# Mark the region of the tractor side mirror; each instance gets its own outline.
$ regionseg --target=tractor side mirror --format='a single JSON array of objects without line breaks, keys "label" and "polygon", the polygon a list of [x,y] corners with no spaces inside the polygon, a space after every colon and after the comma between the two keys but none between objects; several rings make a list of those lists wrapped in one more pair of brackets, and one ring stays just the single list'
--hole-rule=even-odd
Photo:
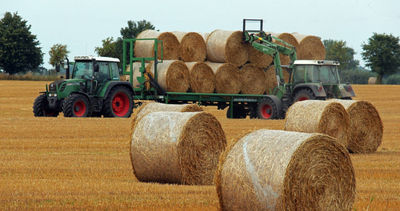
[{"label": "tractor side mirror", "polygon": [[99,66],[100,65],[96,64],[94,66],[94,72],[99,72]]}]

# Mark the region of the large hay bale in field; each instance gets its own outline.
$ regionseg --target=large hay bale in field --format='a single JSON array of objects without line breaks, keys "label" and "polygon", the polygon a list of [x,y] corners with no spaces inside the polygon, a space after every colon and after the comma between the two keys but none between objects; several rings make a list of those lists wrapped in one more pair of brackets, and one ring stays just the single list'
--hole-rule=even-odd
[{"label": "large hay bale in field", "polygon": [[233,65],[229,63],[218,63],[206,62],[206,64],[210,66],[213,71],[215,75],[216,81],[215,88],[216,86],[216,92],[218,93],[233,94],[237,94],[241,91],[242,83],[240,77],[240,73],[238,68]]},{"label": "large hay bale in field", "polygon": [[[173,92],[185,92],[189,89],[190,83],[189,75],[189,71],[186,65],[183,61],[175,60],[165,60],[161,63],[157,63],[157,81],[162,88],[166,91]],[[156,65],[152,62],[147,66],[146,71],[150,72],[150,73],[154,74],[154,66]]]},{"label": "large hay bale in field", "polygon": [[205,112],[154,112],[148,114],[139,120],[135,126],[132,133],[131,152],[131,159],[134,173],[139,181],[146,182],[175,183],[193,185],[209,185],[213,184],[214,174],[217,166],[220,153],[225,149],[226,144],[226,140],[224,132],[220,124],[216,118],[210,114]]},{"label": "large hay bale in field", "polygon": [[331,101],[337,102],[344,106],[349,115],[350,119],[350,124],[348,134],[348,148],[350,152],[359,153],[364,153],[375,152],[382,142],[383,130],[383,124],[378,112],[374,105],[366,101],[346,100],[341,100],[335,99]]},{"label": "large hay bale in field", "polygon": [[[271,33],[271,34],[279,39],[280,39],[293,46],[297,50],[299,46],[299,44],[296,38],[296,37],[289,33]],[[289,65],[290,63],[290,57],[280,53],[280,59],[281,65]],[[286,47],[290,48],[290,47],[282,43],[277,40],[273,40],[273,42]]]},{"label": "large hay bale in field", "polygon": [[[277,88],[277,81],[275,68],[274,66],[270,66],[266,71],[265,69],[266,86],[266,90],[267,94],[271,94],[271,92],[276,86]],[[285,83],[288,83],[290,76],[289,72],[285,70],[283,70],[283,74]]]},{"label": "large hay bale in field", "polygon": [[378,77],[369,77],[368,82],[368,84],[376,84],[377,78]]},{"label": "large hay bale in field", "polygon": [[290,131],[294,131],[312,133],[323,133],[331,136],[337,139],[338,142],[342,144],[346,147],[348,146],[348,130],[350,123],[349,115],[340,103],[330,101],[312,100],[306,100],[304,101],[299,101],[292,105],[286,114],[285,123],[285,130]]},{"label": "large hay bale in field", "polygon": [[[163,41],[163,58],[166,60],[174,60],[178,59],[179,41],[173,33],[169,32],[163,32],[163,33],[153,30],[145,30],[138,34],[137,38],[156,38]],[[134,48],[135,57],[154,57],[154,40],[136,40]],[[158,59],[161,59],[161,44],[158,47]]]},{"label": "large hay bale in field", "polygon": [[263,69],[255,66],[255,65],[249,63],[249,64],[244,65],[240,70],[240,77],[242,82],[242,86],[241,91],[244,94],[262,94],[264,93],[266,89],[266,85],[265,74]]},{"label": "large hay bale in field", "polygon": [[297,33],[292,33],[293,36],[295,36],[299,44],[298,48],[297,49],[297,59],[302,60],[324,60],[326,52],[323,44],[320,37],[309,35],[305,35]]},{"label": "large hay bale in field", "polygon": [[215,89],[215,84],[216,82],[215,75],[211,67],[206,64],[207,63],[201,62],[191,62],[186,64],[189,70],[190,76],[190,84],[191,90],[192,92],[201,93],[213,93]]},{"label": "large hay bale in field", "polygon": [[153,102],[146,102],[142,104],[142,105],[135,109],[132,115],[132,119],[131,126],[132,131],[138,121],[146,115],[153,112],[192,112],[203,111],[203,110],[199,105],[195,104],[168,104]]},{"label": "large hay bale in field", "polygon": [[180,59],[186,62],[190,62],[203,61],[206,59],[206,44],[203,38],[199,33],[193,32],[183,32],[176,31],[172,32],[177,38],[180,44],[179,46],[178,55]]},{"label": "large hay bale in field", "polygon": [[206,45],[207,47],[207,60],[214,62],[227,63],[231,63],[238,67],[246,63],[248,59],[247,47],[242,41],[242,36],[243,36],[241,31],[231,31],[219,30],[215,30],[209,34]]},{"label": "large hay bale in field", "polygon": [[313,134],[262,129],[250,133],[244,136],[235,143],[229,146],[221,156],[216,174],[216,188],[222,210],[350,210],[355,200],[355,174],[349,154],[345,148],[331,137],[321,134]]}]

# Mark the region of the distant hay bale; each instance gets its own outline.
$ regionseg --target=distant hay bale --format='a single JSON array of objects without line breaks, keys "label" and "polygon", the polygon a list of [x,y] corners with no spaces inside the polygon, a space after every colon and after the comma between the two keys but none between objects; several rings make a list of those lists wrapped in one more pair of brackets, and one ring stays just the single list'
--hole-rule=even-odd
[{"label": "distant hay bale", "polygon": [[[140,62],[136,62],[132,64],[133,68],[133,87],[135,88],[139,88],[140,84],[138,80],[136,78],[141,76],[140,70],[141,64]],[[145,80],[146,78],[145,85],[146,89],[149,89],[150,87],[150,80],[148,76],[146,74],[145,76]],[[145,67],[145,70],[151,68],[148,66],[152,64],[149,63],[147,63]],[[126,68],[126,72],[130,72],[130,65],[127,65]],[[129,82],[130,78],[130,75],[126,75],[126,78]],[[152,72],[151,74],[150,72],[151,76],[153,76]]]},{"label": "distant hay bale", "polygon": [[241,91],[244,94],[262,94],[264,93],[266,89],[266,85],[265,74],[262,68],[257,67],[254,65],[249,63],[249,64],[244,65],[240,70],[240,78],[242,82],[242,86]]},{"label": "distant hay bale", "polygon": [[[185,92],[189,89],[190,83],[189,75],[189,71],[186,65],[183,61],[173,60],[165,60],[161,63],[157,63],[157,81],[162,88],[166,91],[173,92]],[[154,74],[154,65],[152,61],[145,69],[152,74]]]},{"label": "distant hay bale", "polygon": [[180,44],[179,46],[178,55],[180,59],[186,62],[190,62],[203,61],[206,59],[206,44],[201,34],[194,32],[183,32],[175,31],[173,32],[172,32],[177,38]]},{"label": "distant hay bale", "polygon": [[355,174],[349,154],[343,145],[336,142],[333,138],[326,135],[261,129],[250,133],[244,136],[235,143],[228,147],[221,156],[215,178],[216,187],[221,210],[351,210],[356,194],[356,187]]},{"label": "distant hay bale", "polygon": [[[273,36],[277,37],[277,38],[282,40],[293,46],[297,50],[299,46],[299,44],[297,41],[296,37],[289,33],[272,33]],[[290,63],[290,57],[285,55],[281,53],[280,52],[280,57],[281,65],[289,65]],[[280,42],[276,40],[273,41],[276,43],[282,45],[286,47],[290,48],[289,46],[285,45]]]},{"label": "distant hay bale", "polygon": [[215,75],[216,79],[216,92],[218,93],[233,94],[237,94],[241,91],[242,83],[240,77],[240,73],[238,68],[233,65],[229,63],[218,63],[206,62],[206,64],[210,66],[212,69]]},{"label": "distant hay bale", "polygon": [[292,33],[293,36],[295,36],[299,44],[299,45],[297,49],[297,59],[302,60],[323,60],[325,59],[325,55],[326,53],[325,48],[320,38],[316,36],[308,35],[304,35],[297,33]]},{"label": "distant hay bale", "polygon": [[[163,33],[153,30],[145,30],[138,34],[137,38],[156,38],[163,41],[163,58],[166,60],[174,60],[178,59],[179,41],[173,33],[169,32],[163,32]],[[154,40],[136,40],[134,48],[135,57],[154,57]],[[161,59],[161,44],[158,47],[158,59]]]},{"label": "distant hay bale", "polygon": [[[267,94],[271,94],[271,92],[276,86],[277,88],[277,81],[275,68],[274,66],[270,66],[265,72],[266,84],[266,90]],[[289,72],[283,69],[283,74],[285,83],[288,83],[290,75]]]},{"label": "distant hay bale", "polygon": [[303,101],[299,101],[293,104],[289,109],[286,115],[285,122],[285,130],[290,131],[294,131],[312,133],[323,133],[331,136],[337,139],[338,142],[342,144],[346,147],[348,146],[348,130],[350,123],[349,115],[340,103],[330,101],[312,100],[307,100]]},{"label": "distant hay bale", "polygon": [[378,77],[369,77],[368,82],[368,84],[376,84],[377,78]]},{"label": "distant hay bale", "polygon": [[135,109],[132,115],[132,120],[131,125],[132,131],[137,121],[138,121],[146,115],[153,112],[192,112],[203,111],[203,110],[199,105],[195,104],[168,104],[153,102],[146,102],[142,104],[142,105]]},{"label": "distant hay bale", "polygon": [[272,63],[273,59],[270,55],[262,53],[249,44],[247,45],[246,45],[248,53],[248,59],[250,63],[258,67],[264,68],[269,66]]},{"label": "distant hay bale", "polygon": [[374,105],[366,101],[346,100],[339,100],[335,99],[331,101],[337,102],[344,106],[350,117],[350,121],[348,143],[347,147],[350,152],[359,153],[366,153],[375,152],[382,142],[383,130],[383,124],[378,112]]},{"label": "distant hay bale", "polygon": [[216,81],[214,72],[213,71],[210,66],[203,62],[191,62],[186,64],[189,70],[190,76],[190,83],[191,91],[197,93],[213,93],[215,89],[215,85]]},{"label": "distant hay bale", "polygon": [[243,36],[241,31],[233,31],[215,30],[209,34],[206,45],[207,47],[207,60],[213,62],[226,63],[231,63],[238,67],[246,63],[248,59],[247,47],[242,40],[242,36]]},{"label": "distant hay bale", "polygon": [[192,185],[209,185],[213,184],[214,173],[217,167],[219,156],[226,146],[226,140],[224,132],[220,124],[216,118],[210,114],[205,112],[154,112],[148,114],[138,121],[132,132],[131,152],[131,158],[133,170],[136,177],[139,181],[146,182],[174,183]]}]

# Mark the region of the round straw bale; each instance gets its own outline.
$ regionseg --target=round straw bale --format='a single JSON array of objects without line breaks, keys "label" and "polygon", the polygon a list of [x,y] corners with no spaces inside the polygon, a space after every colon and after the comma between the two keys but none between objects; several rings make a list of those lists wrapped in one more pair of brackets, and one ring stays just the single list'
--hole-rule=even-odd
[{"label": "round straw bale", "polygon": [[[153,30],[146,30],[138,34],[137,38],[156,38],[163,41],[163,58],[167,60],[173,60],[178,59],[179,41],[173,33],[169,32],[163,32],[163,33]],[[134,49],[135,57],[154,57],[154,40],[136,40]],[[161,59],[161,44],[158,47],[158,59]]]},{"label": "round straw bale", "polygon": [[244,65],[240,70],[240,77],[242,82],[242,86],[241,91],[244,94],[262,94],[264,93],[266,89],[266,85],[265,74],[262,68],[257,67],[254,65],[249,63],[249,64]]},{"label": "round straw bale", "polygon": [[270,55],[265,54],[257,50],[252,46],[249,43],[247,46],[248,55],[248,59],[250,63],[258,67],[262,67],[263,68],[267,67],[272,63],[273,59]]},{"label": "round straw bale", "polygon": [[238,68],[233,65],[229,63],[216,63],[206,62],[206,64],[210,66],[214,73],[216,78],[216,92],[218,93],[233,94],[237,94],[241,91],[242,83],[240,77],[240,73]]},{"label": "round straw bale", "polygon": [[177,38],[180,43],[178,54],[179,58],[184,61],[187,62],[204,61],[206,57],[206,45],[204,40],[202,36],[198,33],[194,32],[188,32],[190,33],[175,31],[173,32],[172,32]]},{"label": "round straw bale", "polygon": [[350,123],[348,141],[348,145],[347,147],[350,152],[359,153],[364,153],[375,152],[382,142],[383,130],[383,124],[378,112],[374,105],[366,101],[346,100],[341,100],[335,99],[331,101],[337,102],[344,106],[350,117]]},{"label": "round straw bale", "polygon": [[[141,76],[140,70],[141,64],[140,62],[136,62],[132,64],[133,68],[133,87],[135,88],[139,88],[140,84],[138,80],[136,79]],[[145,80],[145,85],[146,89],[149,89],[150,87],[149,77],[146,75],[145,74],[146,82]],[[148,70],[149,68],[150,63],[147,63],[145,67],[145,70]],[[126,72],[130,72],[130,65],[127,65],[126,70]],[[130,75],[127,75],[127,80],[131,79],[130,78]],[[151,72],[150,74],[153,76],[153,75]]]},{"label": "round straw bale", "polygon": [[211,33],[206,33],[208,32],[204,33],[201,33],[201,35],[206,43],[207,43],[207,40],[210,34]]},{"label": "round straw bale", "polygon": [[[292,34],[288,33],[282,33],[278,34],[276,33],[272,33],[272,35],[282,40],[295,47],[295,49],[297,49],[299,45],[299,44],[296,39]],[[280,60],[282,65],[289,65],[290,61],[290,57],[282,54],[281,52],[280,54]],[[273,41],[276,43],[282,45],[286,47],[290,48],[289,46],[285,45],[282,43],[276,40]]]},{"label": "round straw bale", "polygon": [[[274,66],[270,66],[265,72],[266,84],[266,89],[267,93],[271,94],[273,89],[277,86],[277,81],[275,68]],[[283,74],[285,83],[288,83],[290,75],[289,72],[283,69]]]},{"label": "round straw bale", "polygon": [[223,62],[231,63],[238,67],[246,63],[248,59],[247,47],[242,41],[242,36],[243,36],[241,31],[235,31],[214,30],[208,37],[206,45],[207,47],[207,60],[214,62],[218,62],[225,63]]},{"label": "round straw bale", "polygon": [[[185,92],[189,89],[190,83],[189,76],[189,71],[186,65],[183,61],[175,60],[165,60],[161,63],[157,63],[157,81],[160,86],[166,91],[173,92]],[[151,62],[147,67],[147,71],[154,74],[154,62]]]},{"label": "round straw bale", "polygon": [[339,103],[334,102],[330,101],[312,100],[306,100],[304,101],[299,101],[292,105],[289,109],[286,115],[285,122],[285,130],[289,131],[293,131],[313,133],[315,132],[319,133],[323,133],[331,136],[337,139],[338,142],[342,144],[346,147],[348,146],[348,130],[350,123],[349,116],[343,106]]},{"label": "round straw bale", "polygon": [[350,210],[355,200],[355,178],[354,169],[348,152],[343,146],[327,135],[261,129],[250,133],[244,136],[235,143],[229,146],[221,156],[215,178],[216,188],[222,210]]},{"label": "round straw bale", "polygon": [[376,84],[377,77],[369,77],[368,82],[368,84]]},{"label": "round straw bale", "polygon": [[193,185],[209,185],[213,184],[214,173],[217,167],[219,156],[226,146],[226,140],[224,132],[220,124],[216,118],[210,114],[205,112],[154,112],[145,116],[141,119],[137,123],[132,134],[131,151],[131,157],[134,174],[139,181],[148,182],[175,183]]},{"label": "round straw bale", "polygon": [[316,36],[308,35],[304,35],[297,33],[292,33],[293,36],[295,36],[299,44],[298,48],[297,49],[297,59],[304,60],[323,60],[325,59],[325,55],[326,53],[325,48],[320,38]]},{"label": "round straw bale", "polygon": [[215,85],[216,81],[214,73],[210,66],[209,66],[203,62],[191,62],[186,64],[189,70],[190,76],[190,84],[191,90],[192,92],[201,93],[213,93],[215,89]]}]

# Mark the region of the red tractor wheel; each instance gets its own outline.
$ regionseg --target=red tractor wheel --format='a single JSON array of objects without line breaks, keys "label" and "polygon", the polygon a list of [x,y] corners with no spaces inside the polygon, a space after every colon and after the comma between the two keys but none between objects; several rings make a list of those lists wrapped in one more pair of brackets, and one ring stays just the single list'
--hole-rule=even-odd
[{"label": "red tractor wheel", "polygon": [[88,99],[83,95],[79,94],[72,94],[64,100],[63,107],[64,116],[67,117],[85,117],[89,116],[89,110],[90,107]]},{"label": "red tractor wheel", "polygon": [[300,90],[296,93],[294,98],[294,102],[308,100],[312,100],[316,99],[315,95],[314,94],[311,90],[307,89],[302,89]]},{"label": "red tractor wheel", "polygon": [[131,115],[133,107],[132,93],[128,88],[120,86],[113,88],[106,98],[104,102],[103,109],[103,113],[105,117],[128,117]]}]

